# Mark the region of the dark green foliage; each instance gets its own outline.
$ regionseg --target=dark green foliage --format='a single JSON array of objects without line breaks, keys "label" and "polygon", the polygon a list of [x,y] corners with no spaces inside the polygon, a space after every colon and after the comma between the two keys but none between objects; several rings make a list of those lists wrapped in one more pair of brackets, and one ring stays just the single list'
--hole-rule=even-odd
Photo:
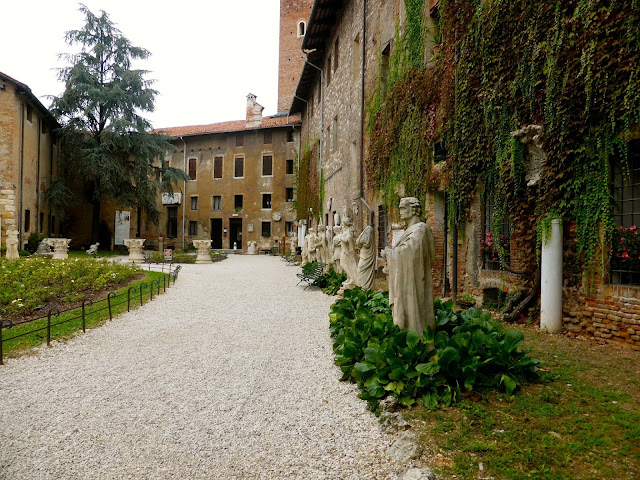
[{"label": "dark green foliage", "polygon": [[32,254],[36,252],[38,248],[40,241],[45,237],[35,232],[30,234],[27,245],[26,250],[30,253]]},{"label": "dark green foliage", "polygon": [[[79,30],[68,31],[64,37],[70,46],[80,45],[80,53],[64,55],[70,66],[59,69],[59,78],[66,84],[62,96],[53,98],[52,112],[63,127],[57,131],[61,141],[61,165],[66,179],[81,181],[86,199],[93,205],[92,241],[97,241],[100,212],[100,203],[104,196],[118,200],[119,204],[141,209],[152,222],[158,220],[157,194],[160,189],[170,191],[171,181],[187,179],[183,172],[169,167],[164,159],[166,152],[173,149],[166,136],[150,133],[151,125],[141,114],[153,111],[156,91],[151,88],[152,82],[145,79],[146,71],[132,69],[132,62],[150,57],[147,50],[133,46],[114,25],[104,11],[97,17],[86,7],[81,5],[80,10],[85,16],[85,25]],[[63,189],[54,189],[50,201],[59,206],[66,204],[68,192]]]},{"label": "dark green foliage", "polygon": [[527,356],[529,350],[521,348],[524,338],[520,331],[507,331],[487,313],[473,308],[466,311],[453,311],[453,302],[435,301],[436,331],[427,330],[421,339],[415,330],[403,331],[394,325],[386,293],[377,293],[357,288],[345,291],[344,297],[331,306],[330,331],[334,341],[335,362],[343,371],[343,380],[352,379],[362,388],[361,398],[373,403],[389,395],[396,397],[401,404],[410,407],[419,399],[428,408],[434,408],[440,403],[449,405],[459,400],[463,393],[476,390],[497,389],[512,395],[523,381],[535,378],[538,361]]},{"label": "dark green foliage", "polygon": [[325,285],[323,288],[323,292],[329,295],[335,295],[341,287],[343,282],[347,279],[347,275],[343,273],[339,275],[333,268],[333,266],[330,266],[329,271],[324,275],[322,280]]}]

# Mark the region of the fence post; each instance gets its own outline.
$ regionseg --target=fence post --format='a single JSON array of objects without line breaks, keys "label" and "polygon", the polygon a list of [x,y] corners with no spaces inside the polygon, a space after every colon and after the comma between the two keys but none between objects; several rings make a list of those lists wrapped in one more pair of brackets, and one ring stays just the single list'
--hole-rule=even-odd
[{"label": "fence post", "polygon": [[52,308],[54,309],[50,309],[47,315],[47,346],[50,346],[51,334],[51,318],[52,314],[55,316],[59,316],[60,312],[57,308]]},{"label": "fence post", "polygon": [[127,291],[127,311],[130,312],[131,296],[132,291],[134,294],[137,290],[137,288],[135,287],[129,287]]},{"label": "fence post", "polygon": [[92,300],[88,299],[90,300],[83,300],[82,305],[82,328],[83,332],[86,332],[86,319],[85,306],[90,306],[93,304]]},{"label": "fence post", "polygon": [[3,342],[2,329],[5,328],[11,328],[12,324],[13,323],[9,320],[4,319],[0,319],[0,365],[4,365],[3,360]]},{"label": "fence post", "polygon": [[140,304],[142,307],[143,303],[143,292],[145,284],[141,282],[139,290],[140,292]]},{"label": "fence post", "polygon": [[109,313],[109,319],[112,320],[113,318],[112,311],[111,298],[112,298],[116,296],[115,292],[109,292],[107,296],[108,309]]},{"label": "fence post", "polygon": [[153,299],[153,281],[149,283],[150,291],[150,301],[154,300]]}]

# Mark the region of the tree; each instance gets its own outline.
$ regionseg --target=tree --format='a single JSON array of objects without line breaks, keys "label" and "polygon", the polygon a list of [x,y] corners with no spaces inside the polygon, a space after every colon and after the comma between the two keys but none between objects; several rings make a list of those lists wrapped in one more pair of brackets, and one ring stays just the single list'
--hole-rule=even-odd
[{"label": "tree", "polygon": [[61,167],[66,179],[82,182],[86,200],[92,204],[91,238],[93,242],[98,240],[101,201],[106,198],[112,198],[122,205],[132,207],[146,214],[147,219],[157,224],[158,218],[157,197],[159,190],[171,192],[171,183],[187,179],[183,171],[169,167],[165,159],[166,152],[174,150],[169,137],[151,132],[151,124],[141,114],[153,111],[156,92],[152,87],[153,81],[144,79],[148,71],[132,69],[132,61],[147,59],[151,54],[146,50],[132,45],[114,25],[105,11],[96,17],[84,4],[78,9],[86,16],[83,29],[67,31],[64,38],[69,46],[80,45],[80,53],[62,55],[70,65],[59,69],[59,79],[65,83],[65,89],[61,97],[54,97],[51,110],[62,126],[58,133],[61,143]]}]

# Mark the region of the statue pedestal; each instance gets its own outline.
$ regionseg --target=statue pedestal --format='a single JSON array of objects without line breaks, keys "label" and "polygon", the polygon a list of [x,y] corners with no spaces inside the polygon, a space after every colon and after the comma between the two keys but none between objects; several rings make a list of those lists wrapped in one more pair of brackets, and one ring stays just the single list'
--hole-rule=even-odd
[{"label": "statue pedestal", "polygon": [[52,258],[55,259],[68,259],[68,250],[70,239],[62,238],[50,238],[49,241],[50,245],[52,245],[54,250]]},{"label": "statue pedestal", "polygon": [[196,264],[206,264],[211,263],[211,258],[209,254],[211,244],[211,240],[194,240],[193,244],[197,249]]},{"label": "statue pedestal", "polygon": [[129,261],[133,263],[144,263],[144,257],[142,251],[143,245],[146,239],[124,239],[125,246],[129,249]]},{"label": "statue pedestal", "polygon": [[255,241],[250,241],[248,244],[248,254],[253,255],[257,254],[257,245]]}]

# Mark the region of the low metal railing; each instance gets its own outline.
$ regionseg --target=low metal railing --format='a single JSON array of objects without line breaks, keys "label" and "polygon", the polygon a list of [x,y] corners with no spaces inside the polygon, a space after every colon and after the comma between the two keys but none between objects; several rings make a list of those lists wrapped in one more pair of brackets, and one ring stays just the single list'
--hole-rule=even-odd
[{"label": "low metal railing", "polygon": [[[86,324],[87,316],[108,310],[109,320],[113,320],[114,308],[126,304],[127,311],[131,311],[132,299],[136,305],[139,297],[139,306],[144,305],[145,289],[149,294],[149,301],[153,301],[154,291],[158,295],[171,286],[171,282],[175,283],[182,266],[169,264],[167,268],[163,263],[161,268],[152,270],[169,274],[162,277],[162,281],[158,280],[153,280],[147,283],[141,283],[136,286],[129,287],[125,292],[118,294],[112,291],[107,294],[106,298],[96,301],[84,300],[80,307],[75,307],[64,310],[50,308],[45,316],[16,322],[6,319],[0,319],[0,365],[3,365],[3,344],[12,340],[46,330],[47,347],[51,345],[51,332],[53,328],[70,322],[80,320],[82,331],[86,333]],[[47,319],[45,326],[39,326],[34,329],[5,338],[3,330],[8,331],[15,327],[40,321]],[[62,313],[79,310],[80,314],[56,322]],[[89,309],[89,307],[97,307]]]}]

